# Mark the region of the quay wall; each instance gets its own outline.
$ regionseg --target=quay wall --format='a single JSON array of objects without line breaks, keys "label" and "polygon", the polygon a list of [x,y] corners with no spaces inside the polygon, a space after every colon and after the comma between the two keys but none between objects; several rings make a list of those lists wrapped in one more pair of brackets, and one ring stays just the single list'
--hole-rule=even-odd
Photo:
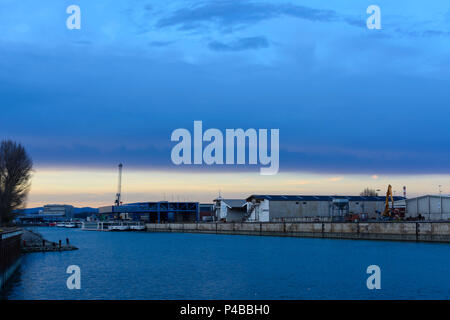
[{"label": "quay wall", "polygon": [[13,274],[20,264],[21,258],[21,243],[22,229],[13,229],[6,231],[0,231],[0,289],[2,289],[8,280]]},{"label": "quay wall", "polygon": [[146,224],[146,231],[151,232],[177,232],[222,234],[245,235],[276,236],[309,237],[347,239],[378,240],[414,241],[435,242],[443,242],[450,243],[450,222],[410,222],[403,221],[401,222],[292,222],[265,222],[261,223],[257,222],[213,223],[168,223],[158,224],[156,223]]}]

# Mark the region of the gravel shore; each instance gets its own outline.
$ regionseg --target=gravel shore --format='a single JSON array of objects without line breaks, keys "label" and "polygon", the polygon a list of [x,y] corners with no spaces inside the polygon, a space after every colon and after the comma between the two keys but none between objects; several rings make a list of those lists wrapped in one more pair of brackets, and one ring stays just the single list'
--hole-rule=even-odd
[{"label": "gravel shore", "polygon": [[22,240],[22,252],[26,253],[33,252],[61,251],[66,251],[77,250],[78,248],[72,245],[68,244],[61,244],[61,248],[58,243],[49,241],[44,239],[40,234],[27,229],[23,229]]}]

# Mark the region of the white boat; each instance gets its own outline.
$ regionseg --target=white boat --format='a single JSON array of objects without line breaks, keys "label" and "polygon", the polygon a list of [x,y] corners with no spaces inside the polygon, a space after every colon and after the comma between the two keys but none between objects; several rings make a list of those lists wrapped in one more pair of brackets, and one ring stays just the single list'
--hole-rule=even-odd
[{"label": "white boat", "polygon": [[83,222],[82,225],[82,230],[95,231],[109,231],[110,224],[106,222],[95,221],[93,222]]},{"label": "white boat", "polygon": [[128,231],[126,230],[133,231],[145,231],[145,225],[137,224],[133,224],[120,222],[108,221],[93,221],[89,222],[83,222],[82,225],[82,230],[103,231]]},{"label": "white boat", "polygon": [[109,230],[112,231],[124,231],[129,230],[129,226],[125,225],[111,225],[110,227],[109,225]]},{"label": "white boat", "polygon": [[60,227],[65,227],[65,224],[63,223],[59,223],[55,226]]},{"label": "white boat", "polygon": [[130,228],[130,230],[137,231],[143,231],[145,230],[145,226],[141,225],[131,225]]},{"label": "white boat", "polygon": [[63,226],[66,228],[76,228],[77,227],[75,223],[67,223]]}]

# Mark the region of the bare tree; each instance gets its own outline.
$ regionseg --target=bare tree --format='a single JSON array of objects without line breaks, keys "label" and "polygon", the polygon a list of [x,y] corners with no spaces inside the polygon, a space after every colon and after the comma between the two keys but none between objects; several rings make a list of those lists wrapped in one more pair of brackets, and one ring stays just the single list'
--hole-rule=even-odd
[{"label": "bare tree", "polygon": [[360,193],[360,196],[378,196],[378,193],[375,191],[377,190],[371,189],[367,187],[367,188],[364,189],[363,192]]},{"label": "bare tree", "polygon": [[9,140],[7,141],[2,141],[0,145],[0,225],[7,223],[13,218],[13,212],[14,210],[22,207],[25,203],[29,191],[32,168],[32,161],[21,144]]}]

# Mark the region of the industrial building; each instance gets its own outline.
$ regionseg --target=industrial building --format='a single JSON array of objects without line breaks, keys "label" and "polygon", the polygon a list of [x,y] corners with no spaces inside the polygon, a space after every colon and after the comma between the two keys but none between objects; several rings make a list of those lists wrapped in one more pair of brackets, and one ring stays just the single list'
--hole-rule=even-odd
[{"label": "industrial building", "polygon": [[450,196],[436,195],[425,195],[418,197],[414,198],[406,199],[406,218],[412,218],[423,217],[424,220],[450,220]]},{"label": "industrial building", "polygon": [[[365,218],[371,219],[379,217],[380,213],[384,211],[386,203],[386,197],[376,196],[336,196],[286,195],[252,195],[246,199],[247,205],[247,212],[241,221],[257,221],[261,222],[278,221],[289,221],[328,220],[337,220],[348,214],[358,214]],[[403,200],[406,198],[395,196],[394,202]]]},{"label": "industrial building", "polygon": [[214,215],[216,221],[237,222],[242,221],[247,212],[247,203],[245,199],[224,199],[220,197],[214,199],[215,206],[214,204],[215,211]]},{"label": "industrial building", "polygon": [[26,213],[20,210],[17,211],[17,215],[14,220],[19,223],[23,223],[34,224],[38,223],[59,222],[73,219],[75,211],[73,206],[69,205],[55,204],[50,204],[45,206],[37,212],[30,213]]},{"label": "industrial building", "polygon": [[188,222],[199,221],[200,217],[200,207],[198,202],[176,202],[160,201],[158,202],[143,202],[101,207],[99,209],[99,214],[112,219],[119,219],[157,223],[166,222]]},{"label": "industrial building", "polygon": [[72,219],[73,217],[74,207],[70,205],[52,204],[47,204],[49,205],[44,205],[42,213],[44,216],[57,218],[58,217],[64,217],[68,219]]},{"label": "industrial building", "polygon": [[[189,222],[200,221],[200,204],[197,202],[170,202],[166,201],[150,202],[143,202],[124,204],[122,202],[121,194],[123,165],[121,162],[118,166],[118,186],[115,201],[113,206],[106,206],[98,208],[100,217],[103,221],[104,219],[121,220],[128,220],[154,223],[177,222]],[[208,206],[202,206],[202,215],[205,216],[211,213],[211,205]]]},{"label": "industrial building", "polygon": [[206,204],[202,203],[200,204],[199,205],[199,215],[200,221],[208,222],[210,221],[214,221],[214,204]]}]

